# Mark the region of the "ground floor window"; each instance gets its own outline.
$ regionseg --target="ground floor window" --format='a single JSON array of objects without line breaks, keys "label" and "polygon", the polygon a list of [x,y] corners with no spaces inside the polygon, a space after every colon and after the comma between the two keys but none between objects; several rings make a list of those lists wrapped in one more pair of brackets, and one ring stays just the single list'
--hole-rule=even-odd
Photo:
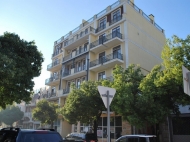
[{"label": "ground floor window", "polygon": [[172,120],[173,134],[174,135],[190,135],[190,117],[173,117]]},{"label": "ground floor window", "polygon": [[[115,139],[117,138],[117,134],[121,134],[122,130],[122,120],[121,116],[115,116],[110,118],[110,135],[111,139]],[[97,134],[98,138],[106,138],[107,136],[107,117],[101,117],[98,123]],[[83,133],[88,132],[92,132],[92,124],[80,124],[80,132]],[[74,132],[78,132],[77,129],[77,124],[75,124],[74,127]]]}]

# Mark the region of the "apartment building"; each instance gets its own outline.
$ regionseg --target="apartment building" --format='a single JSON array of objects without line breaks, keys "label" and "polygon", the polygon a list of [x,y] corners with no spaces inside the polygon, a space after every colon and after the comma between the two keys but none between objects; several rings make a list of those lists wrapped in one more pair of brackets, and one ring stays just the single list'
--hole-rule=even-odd
[{"label": "apartment building", "polygon": [[[146,74],[151,70],[153,66],[162,62],[161,57],[161,52],[165,42],[165,37],[164,30],[156,24],[153,14],[147,15],[139,8],[134,4],[134,0],[118,0],[88,20],[83,20],[78,27],[56,41],[54,43],[52,58],[52,62],[47,66],[47,70],[51,74],[50,78],[46,79],[45,84],[49,86],[51,95],[47,100],[56,102],[61,106],[63,106],[70,91],[70,86],[72,82],[79,88],[82,81],[87,80],[113,79],[112,72],[116,64],[126,68],[131,64],[140,64],[142,71]],[[121,117],[113,115],[112,114],[111,137],[114,137],[116,132],[120,131],[124,134],[132,134],[132,126],[127,122],[122,121]],[[88,132],[91,126],[82,124],[71,125],[67,122],[60,119],[60,135],[65,136],[71,132]],[[102,113],[102,120],[99,124],[98,131],[99,137],[105,137],[104,133],[107,129],[107,122],[106,115]]]}]

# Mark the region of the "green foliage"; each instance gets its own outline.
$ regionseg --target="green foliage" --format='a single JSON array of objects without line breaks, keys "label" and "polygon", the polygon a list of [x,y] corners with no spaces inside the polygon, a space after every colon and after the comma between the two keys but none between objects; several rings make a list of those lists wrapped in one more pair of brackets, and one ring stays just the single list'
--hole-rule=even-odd
[{"label": "green foliage", "polygon": [[76,124],[79,120],[81,123],[85,123],[88,124],[94,121],[99,119],[102,111],[105,110],[105,107],[98,91],[97,86],[101,84],[100,82],[89,81],[85,81],[81,84],[80,89],[78,89],[74,86],[72,86],[72,90],[70,94],[68,96],[65,104],[62,110],[63,118],[72,124]]},{"label": "green foliage", "polygon": [[0,75],[1,73],[0,80],[0,96],[1,100],[0,103],[0,107],[1,107],[5,108],[7,104],[11,104],[14,102],[20,103],[21,101],[22,100],[27,102],[30,101],[30,95],[33,89],[34,83],[32,80],[35,77],[39,76],[41,72],[41,67],[44,60],[41,52],[38,51],[34,41],[28,42],[22,39],[17,35],[13,33],[11,33],[5,32],[4,35],[0,36]]},{"label": "green foliage", "polygon": [[114,81],[109,83],[107,82],[109,81],[103,81],[103,84],[107,84],[109,87],[114,88],[116,89],[116,93],[111,104],[111,109],[122,116],[123,118],[123,120],[128,120],[131,124],[135,124],[136,126],[140,126],[142,125],[141,118],[140,119],[141,115],[143,117],[144,115],[141,109],[143,105],[140,99],[141,92],[140,91],[138,88],[140,83],[144,76],[141,72],[140,68],[139,66],[131,65],[126,69],[124,69],[120,66],[116,65],[114,72],[113,70]]},{"label": "green foliage", "polygon": [[53,126],[53,122],[58,119],[58,105],[54,103],[50,102],[49,102],[46,100],[42,100],[38,102],[35,109],[32,110],[32,115],[35,120],[37,120],[41,121],[42,124],[51,124],[51,129]]},{"label": "green foliage", "polygon": [[22,119],[24,115],[24,111],[23,113],[19,108],[20,107],[12,106],[6,106],[8,107],[4,110],[1,110],[0,113],[0,122],[2,122],[6,124],[7,125],[13,126],[12,125],[13,123],[18,121]]}]

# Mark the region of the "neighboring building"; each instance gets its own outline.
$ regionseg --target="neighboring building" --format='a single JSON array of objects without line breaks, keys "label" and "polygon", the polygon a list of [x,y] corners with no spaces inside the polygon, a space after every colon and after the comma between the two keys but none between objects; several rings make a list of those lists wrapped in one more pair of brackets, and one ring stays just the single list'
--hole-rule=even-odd
[{"label": "neighboring building", "polygon": [[[165,43],[165,37],[164,30],[157,25],[152,14],[148,16],[134,4],[134,1],[124,0],[119,0],[91,18],[87,21],[83,20],[79,26],[58,40],[54,42],[52,58],[52,63],[47,66],[47,70],[50,71],[51,77],[45,80],[45,85],[49,86],[51,91],[49,93],[52,95],[47,100],[56,102],[61,106],[63,106],[70,91],[70,86],[73,81],[77,87],[80,87],[81,82],[85,80],[89,80],[112,79],[112,72],[116,64],[120,65],[124,68],[127,68],[131,64],[139,64],[143,72],[146,74],[151,70],[153,66],[162,62],[161,55],[162,48]],[[114,138],[117,131],[122,131],[122,135],[132,133],[132,126],[127,122],[122,121],[121,117],[113,115],[112,114],[111,131],[111,137]],[[66,121],[60,120],[58,126],[60,127],[59,132],[63,137],[72,132],[85,132],[90,130],[91,126],[84,125],[79,123],[76,125],[71,125]],[[98,133],[99,137],[105,137],[104,133],[107,129],[107,119],[105,114],[102,114],[102,120],[99,124]]]},{"label": "neighboring building", "polygon": [[[24,116],[22,120],[19,124],[19,127],[27,129],[36,129],[40,127],[41,126],[40,121],[35,121],[32,117],[32,111],[36,106],[37,102],[42,99],[45,99],[50,97],[50,93],[48,93],[49,88],[47,87],[43,87],[45,88],[40,88],[39,90],[35,90],[33,97],[32,95],[32,100],[28,103],[23,102],[22,105],[22,109],[20,109],[24,112]],[[21,104],[18,105],[21,106]]]}]

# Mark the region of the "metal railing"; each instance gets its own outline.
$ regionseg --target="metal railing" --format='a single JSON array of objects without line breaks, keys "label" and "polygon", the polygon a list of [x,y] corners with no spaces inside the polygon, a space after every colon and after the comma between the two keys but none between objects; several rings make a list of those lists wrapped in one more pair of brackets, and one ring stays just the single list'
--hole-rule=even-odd
[{"label": "metal railing", "polygon": [[122,19],[122,15],[121,15],[117,16],[117,17],[112,19],[109,24],[110,25],[111,25],[121,20]]},{"label": "metal railing", "polygon": [[53,97],[54,97],[58,95],[54,92],[51,92],[49,96],[50,98]]},{"label": "metal railing", "polygon": [[88,52],[88,46],[85,46],[80,49],[76,50],[75,54],[76,55],[72,56],[72,53],[64,57],[63,58],[63,62],[64,62],[75,57],[76,56],[86,52],[87,50]]},{"label": "metal railing", "polygon": [[[163,33],[164,33],[164,30],[159,26],[148,16],[134,4],[134,3],[129,0],[128,1],[129,6],[130,5],[139,13],[148,21],[152,24],[160,31]],[[142,13],[140,12],[142,11]]]},{"label": "metal railing", "polygon": [[110,76],[105,78],[102,80],[107,80],[111,81],[115,80],[113,78],[113,76]]},{"label": "metal railing", "polygon": [[55,51],[52,55],[52,57],[54,57],[59,54],[63,52],[61,49],[60,51],[56,52]]},{"label": "metal railing", "polygon": [[97,33],[102,30],[106,28],[106,24],[103,25],[97,28],[95,32]]},{"label": "metal railing", "polygon": [[67,89],[63,89],[63,94],[66,94],[70,92],[70,88],[65,88]]},{"label": "metal railing", "polygon": [[64,42],[64,46],[66,46],[70,45],[76,41],[80,39],[89,33],[89,31],[95,33],[95,29],[91,27],[90,26],[87,30],[83,31],[80,32],[77,36],[72,38],[73,39],[67,40]]},{"label": "metal railing", "polygon": [[60,60],[61,59],[57,60],[52,63],[48,65],[47,66],[47,70],[49,70],[53,67],[60,64]]},{"label": "metal railing", "polygon": [[[76,65],[73,66],[75,66],[74,71],[74,73],[80,72],[85,70],[86,68],[86,66],[84,65],[80,67],[76,67]],[[69,70],[65,70],[62,75],[62,77],[65,77],[71,75],[71,69]],[[73,68],[72,67],[72,69],[73,69]]]},{"label": "metal railing", "polygon": [[45,80],[45,84],[50,84],[48,83],[53,82],[59,79],[60,76],[58,75],[51,77]]},{"label": "metal railing", "polygon": [[106,35],[106,36],[99,39],[95,41],[90,44],[90,49],[95,47],[108,41],[112,39],[117,37],[121,39],[122,39],[122,34],[118,32],[113,32],[110,34]]},{"label": "metal railing", "polygon": [[97,65],[103,64],[114,59],[118,59],[123,60],[123,55],[120,53],[117,52],[107,55],[106,56],[95,60],[91,62],[90,63],[90,67],[93,67]]}]

